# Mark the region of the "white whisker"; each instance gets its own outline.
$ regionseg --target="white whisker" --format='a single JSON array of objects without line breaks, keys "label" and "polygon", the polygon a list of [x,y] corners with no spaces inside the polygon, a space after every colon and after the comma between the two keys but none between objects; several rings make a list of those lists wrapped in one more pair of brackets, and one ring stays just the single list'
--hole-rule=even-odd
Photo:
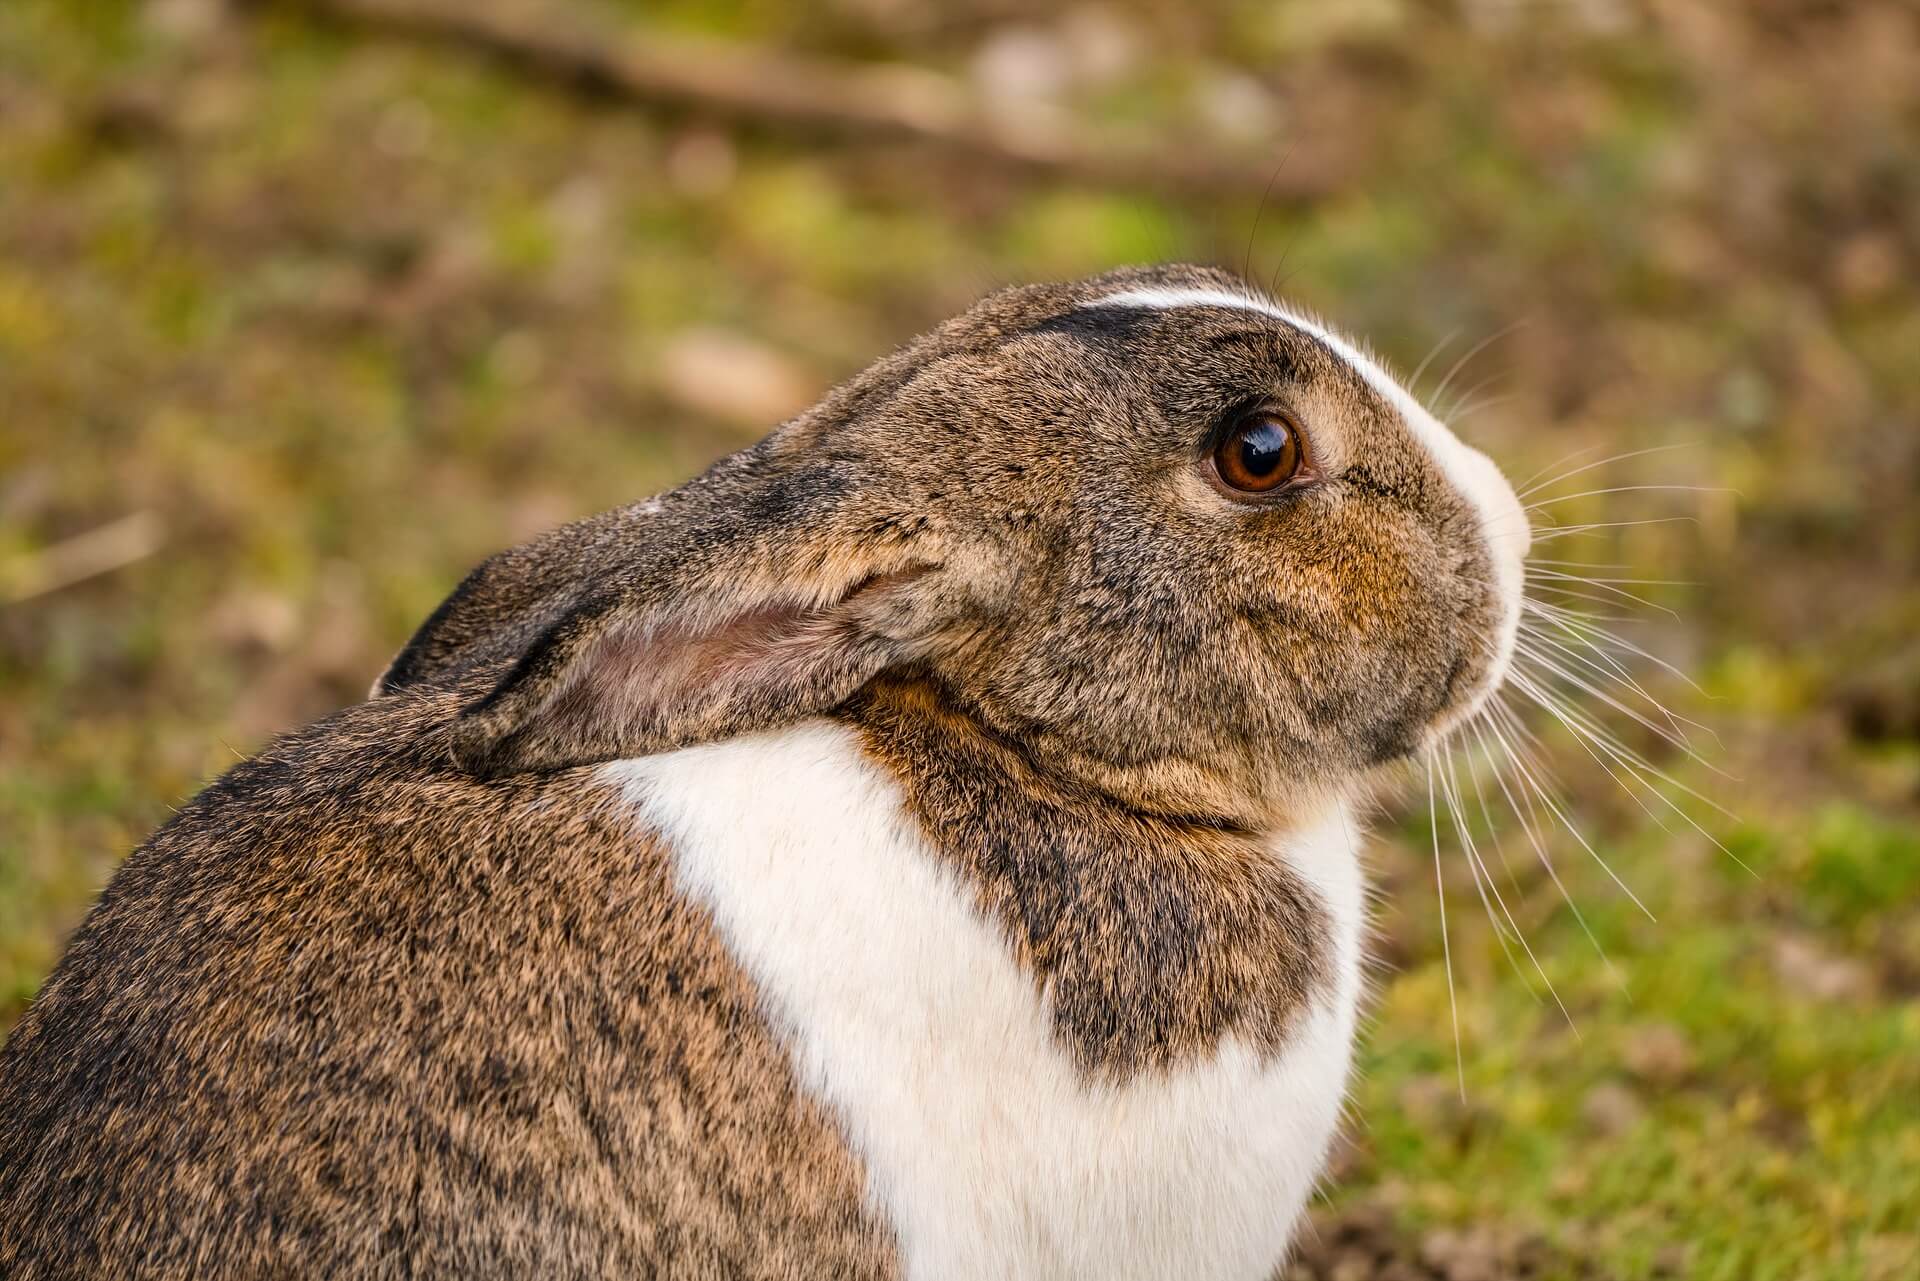
[{"label": "white whisker", "polygon": [[[1626,988],[1624,977],[1619,973],[1561,878],[1536,829],[1537,815],[1534,809],[1532,794],[1523,780],[1521,795],[1526,798],[1524,810],[1500,772],[1496,771],[1494,777],[1541,864],[1612,980],[1624,992]],[[1521,760],[1521,751],[1508,740],[1494,717],[1487,720],[1485,728],[1501,745],[1508,758],[1518,766]],[[1523,729],[1511,709],[1502,701],[1494,705],[1516,729]]]},{"label": "white whisker", "polygon": [[[1515,919],[1484,861],[1479,854],[1470,830],[1460,814],[1458,805],[1459,795],[1457,777],[1450,757],[1447,768],[1446,783],[1450,804],[1455,805],[1455,824],[1465,843],[1472,864],[1478,868],[1476,883],[1485,885],[1480,891],[1483,904],[1495,926],[1497,938],[1500,932],[1500,923],[1486,903],[1486,894],[1490,890],[1501,915],[1552,999],[1571,1027],[1572,1017]],[[1490,812],[1469,755],[1469,769],[1483,814],[1487,821],[1490,836],[1498,840]],[[1538,996],[1503,941],[1502,949],[1507,955],[1508,961],[1538,1001]],[[1500,856],[1505,863],[1505,857],[1503,852]]]},{"label": "white whisker", "polygon": [[1591,743],[1613,759],[1681,819],[1749,874],[1759,878],[1750,866],[1655,785],[1653,779],[1682,792],[1726,817],[1737,821],[1737,816],[1717,802],[1675,779],[1623,745],[1577,711],[1551,698],[1549,692],[1530,690],[1524,682],[1520,687],[1534,697],[1579,738]]},{"label": "white whisker", "polygon": [[1694,588],[1700,586],[1699,582],[1686,580],[1614,577],[1599,577],[1543,568],[1531,563],[1526,568],[1526,576],[1530,579],[1543,578],[1593,584],[1634,585]]},{"label": "white whisker", "polygon": [[1528,568],[1541,565],[1574,569],[1620,571],[1630,569],[1632,565],[1625,563],[1604,563],[1565,559],[1553,559],[1528,556],[1526,563]]},{"label": "white whisker", "polygon": [[1463,819],[1454,766],[1454,755],[1449,753],[1439,774],[1441,793],[1448,805],[1451,823],[1465,853],[1476,891],[1498,943],[1510,966],[1536,1001],[1540,999],[1529,978],[1521,968],[1508,942],[1509,929],[1495,914],[1493,904],[1487,895],[1485,869],[1478,855],[1473,836]]},{"label": "white whisker", "polygon": [[1452,422],[1457,416],[1460,406],[1470,402],[1475,395],[1504,375],[1497,371],[1482,379],[1453,400],[1444,412],[1435,414],[1444,421]]},{"label": "white whisker", "polygon": [[[1417,388],[1421,378],[1433,360],[1458,337],[1461,331],[1459,327],[1455,327],[1433,347],[1414,370],[1405,385],[1411,389]],[[1427,403],[1432,403],[1433,397],[1423,397]]]},{"label": "white whisker", "polygon": [[[1571,685],[1624,715],[1707,768],[1726,777],[1723,771],[1706,760],[1695,750],[1682,733],[1665,729],[1649,718],[1534,648],[1523,638],[1516,641],[1516,649]],[[1522,683],[1521,688],[1530,694],[1536,691],[1527,688],[1528,682],[1524,673],[1515,673]],[[1535,686],[1540,694],[1549,693],[1544,686]]]},{"label": "white whisker", "polygon": [[1533,586],[1536,592],[1549,592],[1560,598],[1581,600],[1602,604],[1619,605],[1623,600],[1639,607],[1668,615],[1677,621],[1679,617],[1677,611],[1647,600],[1622,588],[1602,584],[1599,593],[1583,591],[1579,589],[1555,584],[1537,583]]},{"label": "white whisker", "polygon": [[1698,730],[1719,742],[1718,733],[1704,723],[1675,713],[1639,683],[1623,665],[1602,647],[1571,632],[1562,633],[1595,656],[1590,659],[1587,654],[1523,620],[1519,633],[1538,643],[1546,645],[1604,679],[1613,679],[1625,685],[1659,712],[1680,737],[1686,738],[1682,725]]},{"label": "white whisker", "polygon": [[1507,394],[1463,402],[1459,407],[1448,414],[1446,421],[1457,426],[1473,416],[1494,407],[1511,402],[1518,397],[1514,394]]},{"label": "white whisker", "polygon": [[[1670,835],[1672,831],[1661,816],[1646,803],[1639,794],[1589,742],[1576,730],[1574,735],[1575,741],[1586,753],[1648,817],[1659,828]],[[1634,781],[1643,781],[1635,774]]]},{"label": "white whisker", "polygon": [[[1481,814],[1510,887],[1518,897],[1522,892],[1519,879],[1507,855],[1481,784],[1479,769],[1473,752],[1469,750],[1465,752],[1469,780],[1472,785]],[[1496,763],[1486,745],[1484,737],[1477,732],[1478,721],[1484,718],[1485,712],[1475,720],[1475,740],[1487,762],[1489,772],[1497,772]]]},{"label": "white whisker", "polygon": [[1669,483],[1625,485],[1593,489],[1565,495],[1559,495],[1526,505],[1528,511],[1540,510],[1550,506],[1585,498],[1630,492],[1661,491],[1699,493],[1733,494],[1739,497],[1739,491],[1723,486],[1703,486]]},{"label": "white whisker", "polygon": [[1594,624],[1605,621],[1635,621],[1570,609],[1536,601],[1526,601],[1524,606],[1562,627],[1564,631],[1596,649],[1615,649],[1654,664],[1681,681],[1701,697],[1711,697],[1705,689],[1674,664],[1627,640]]},{"label": "white whisker", "polygon": [[1557,819],[1627,897],[1651,921],[1657,921],[1657,917],[1606,861],[1578,829],[1565,812],[1533,775],[1525,763],[1516,757],[1514,763],[1524,776],[1534,783],[1536,794],[1541,802]]},{"label": "white whisker", "polygon": [[1561,537],[1591,534],[1601,530],[1627,528],[1666,523],[1698,523],[1696,516],[1676,515],[1625,521],[1590,522],[1576,525],[1552,527],[1534,536],[1535,544]]},{"label": "white whisker", "polygon": [[1538,472],[1517,493],[1522,499],[1539,490],[1607,465],[1653,454],[1697,447],[1695,442],[1684,442],[1637,450],[1615,455],[1586,464],[1543,481],[1536,483]]},{"label": "white whisker", "polygon": [[[1590,716],[1556,696],[1554,692],[1532,680],[1527,674],[1515,672],[1516,686],[1570,729],[1581,729],[1591,734],[1612,752],[1618,753],[1636,767],[1689,794],[1731,820],[1737,817],[1713,800],[1679,782],[1627,746]],[[1738,781],[1682,744],[1675,747],[1708,769],[1731,781]],[[1657,727],[1643,721],[1650,729],[1671,742]]]},{"label": "white whisker", "polygon": [[1447,389],[1458,374],[1472,359],[1500,339],[1520,328],[1526,322],[1517,320],[1487,336],[1468,350],[1456,361],[1440,384],[1428,399],[1430,404],[1437,404],[1443,399]]},{"label": "white whisker", "polygon": [[1429,748],[1425,755],[1429,801],[1430,830],[1432,835],[1434,868],[1436,876],[1436,890],[1443,949],[1443,963],[1446,979],[1456,1054],[1456,1066],[1458,1086],[1462,1100],[1467,1099],[1464,1072],[1464,1057],[1460,1034],[1457,997],[1454,982],[1449,939],[1446,921],[1444,883],[1440,853],[1437,808],[1434,791],[1434,770],[1433,749]]},{"label": "white whisker", "polygon": [[[1540,479],[1554,469],[1589,455],[1602,446],[1592,445],[1568,453],[1555,462],[1540,468],[1523,480],[1516,488],[1516,495],[1522,497],[1539,489],[1556,483],[1572,475],[1579,474],[1580,469],[1559,474],[1544,480]],[[1620,460],[1621,456],[1617,455],[1588,465],[1588,469]]]},{"label": "white whisker", "polygon": [[[1706,692],[1680,668],[1631,639],[1629,625],[1655,612],[1680,622],[1680,612],[1660,602],[1666,593],[1698,588],[1697,582],[1645,573],[1647,561],[1553,549],[1553,540],[1603,536],[1617,546],[1631,530],[1662,524],[1699,523],[1697,516],[1680,513],[1625,520],[1582,520],[1582,503],[1620,494],[1737,494],[1730,487],[1673,483],[1594,485],[1577,489],[1566,482],[1621,461],[1693,446],[1678,442],[1595,459],[1593,450],[1580,450],[1531,478],[1518,489],[1522,518],[1533,522],[1533,550],[1524,567],[1525,588],[1505,682],[1515,696],[1497,692],[1454,740],[1466,756],[1464,785],[1458,758],[1427,755],[1429,825],[1433,828],[1436,886],[1443,886],[1437,810],[1442,799],[1498,946],[1531,995],[1541,1000],[1536,974],[1578,1037],[1578,1028],[1521,925],[1522,914],[1537,924],[1538,916],[1506,850],[1505,815],[1496,816],[1494,798],[1502,801],[1549,881],[1621,992],[1628,988],[1553,858],[1563,838],[1578,845],[1640,914],[1657,923],[1655,912],[1601,850],[1602,840],[1581,830],[1548,762],[1575,748],[1626,795],[1650,831],[1677,834],[1676,818],[1739,863],[1739,859],[1702,821],[1701,805],[1725,817],[1729,810],[1648,759],[1693,762],[1721,777],[1731,777],[1698,749],[1701,743],[1720,744],[1714,728],[1671,707],[1677,685],[1650,673],[1654,667],[1704,698]],[[1457,995],[1443,913],[1443,952],[1459,1060]],[[1446,417],[1458,417],[1475,399],[1478,387],[1452,401]],[[1456,362],[1432,399],[1440,401],[1470,356]],[[1550,719],[1557,729],[1544,739],[1530,726],[1544,728]],[[1483,756],[1494,787],[1480,777]],[[1480,813],[1470,816],[1467,787]]]}]

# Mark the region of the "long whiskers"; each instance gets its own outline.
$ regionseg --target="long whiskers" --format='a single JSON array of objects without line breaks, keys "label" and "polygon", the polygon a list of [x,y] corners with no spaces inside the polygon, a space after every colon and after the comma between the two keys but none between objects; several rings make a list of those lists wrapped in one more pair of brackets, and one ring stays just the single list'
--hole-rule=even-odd
[{"label": "long whiskers", "polygon": [[1428,403],[1438,405],[1443,401],[1447,390],[1457,375],[1477,356],[1497,341],[1521,328],[1526,322],[1522,320],[1517,320],[1490,334],[1467,350],[1454,364],[1428,399]]},{"label": "long whiskers", "polygon": [[[1518,491],[1518,496],[1523,500],[1534,493],[1564,482],[1576,476],[1616,463],[1650,455],[1695,447],[1695,442],[1682,442],[1616,454],[1564,471],[1544,480],[1538,478],[1544,473],[1537,472],[1525,482]],[[1570,457],[1563,462],[1574,460]]]},{"label": "long whiskers", "polygon": [[[1493,777],[1545,872],[1598,957],[1611,980],[1624,992],[1626,988],[1625,981],[1602,946],[1561,877],[1538,832],[1538,816],[1531,791],[1522,786],[1518,800],[1501,770],[1494,769]],[[1503,729],[1502,722],[1511,722],[1517,737],[1527,733],[1504,701],[1496,698],[1490,709],[1492,714],[1475,723],[1472,730],[1490,760],[1494,757],[1487,740],[1498,743],[1508,760],[1522,759],[1526,743],[1516,744]]]},{"label": "long whiskers", "polygon": [[1536,545],[1559,538],[1594,534],[1598,531],[1674,523],[1698,523],[1697,518],[1689,515],[1676,515],[1627,521],[1607,521],[1551,526],[1543,531],[1535,531],[1532,542]]},{"label": "long whiskers", "polygon": [[1420,380],[1434,359],[1438,357],[1459,335],[1460,329],[1456,327],[1450,331],[1433,346],[1412,373],[1405,385],[1411,388],[1417,388]]},{"label": "long whiskers", "polygon": [[[1601,918],[1582,911],[1564,854],[1578,848],[1617,893],[1650,923],[1659,921],[1653,907],[1597,834],[1584,829],[1550,764],[1557,758],[1588,762],[1624,793],[1647,831],[1701,839],[1752,874],[1716,830],[1735,817],[1694,774],[1733,777],[1714,760],[1725,752],[1713,727],[1676,709],[1675,690],[1711,696],[1645,637],[1632,638],[1628,626],[1657,613],[1679,622],[1671,594],[1700,584],[1642,571],[1645,559],[1581,555],[1569,540],[1592,537],[1617,542],[1650,527],[1699,521],[1685,509],[1627,519],[1586,519],[1590,504],[1623,494],[1699,497],[1739,492],[1720,486],[1679,483],[1577,483],[1614,464],[1694,447],[1684,441],[1597,457],[1595,449],[1580,450],[1537,472],[1517,489],[1521,510],[1534,527],[1511,659],[1502,685],[1465,724],[1426,751],[1428,813],[1457,1076],[1464,1092],[1465,1073],[1452,938],[1460,922],[1448,919],[1439,808],[1449,810],[1448,833],[1471,878],[1492,939],[1521,983],[1538,1003],[1550,998],[1577,1039],[1580,1030],[1527,931],[1537,932],[1542,918],[1533,894],[1553,895],[1589,943],[1612,984],[1630,1001],[1627,981],[1602,942]],[[1439,399],[1478,349],[1457,359],[1433,397]],[[1421,370],[1451,343],[1451,336],[1430,353]],[[1507,856],[1510,842],[1524,855],[1516,862]],[[1472,400],[1477,387],[1453,404]]]},{"label": "long whiskers", "polygon": [[1425,754],[1429,804],[1429,824],[1432,835],[1437,900],[1439,909],[1443,957],[1456,1058],[1457,1081],[1462,1101],[1466,1099],[1463,1048],[1460,1033],[1457,996],[1452,967],[1450,943],[1446,924],[1444,880],[1440,850],[1439,831],[1434,786],[1434,753],[1431,749]]},{"label": "long whiskers", "polygon": [[[1453,760],[1450,756],[1443,782],[1456,829],[1468,853],[1470,867],[1474,869],[1476,887],[1509,963],[1532,992],[1532,985],[1519,965],[1502,935],[1500,921],[1504,919],[1507,933],[1518,943],[1544,987],[1571,1027],[1573,1019],[1512,913],[1479,852],[1469,824],[1463,820],[1460,790]],[[1498,841],[1496,832],[1469,755],[1469,775],[1479,796],[1482,813],[1487,820],[1489,838]],[[1486,902],[1489,891],[1499,912],[1497,919]]]},{"label": "long whiskers", "polygon": [[1525,510],[1530,512],[1539,511],[1551,506],[1586,498],[1632,492],[1658,491],[1673,492],[1739,494],[1728,487],[1676,484],[1636,484],[1584,490],[1572,494],[1558,495],[1525,505]]}]

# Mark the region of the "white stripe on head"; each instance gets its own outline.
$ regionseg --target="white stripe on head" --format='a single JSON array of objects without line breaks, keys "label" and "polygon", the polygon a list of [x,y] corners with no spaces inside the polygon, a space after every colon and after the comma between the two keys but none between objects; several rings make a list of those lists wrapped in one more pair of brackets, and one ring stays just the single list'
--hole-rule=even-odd
[{"label": "white stripe on head", "polygon": [[1524,577],[1523,561],[1531,539],[1527,519],[1513,488],[1490,458],[1460,440],[1359,346],[1321,323],[1257,295],[1207,288],[1145,288],[1122,291],[1092,300],[1085,307],[1126,306],[1163,310],[1192,307],[1232,308],[1271,317],[1316,340],[1346,364],[1399,413],[1409,430],[1430,452],[1443,473],[1479,514],[1484,535],[1490,544],[1497,585],[1509,610],[1488,690],[1498,688],[1511,661]]},{"label": "white stripe on head", "polygon": [[1353,368],[1375,391],[1384,397],[1408,420],[1409,426],[1427,444],[1429,428],[1452,435],[1368,355],[1349,340],[1320,323],[1269,300],[1218,289],[1140,289],[1104,296],[1088,306],[1132,306],[1162,310],[1196,306],[1231,308],[1266,315],[1316,339]]}]

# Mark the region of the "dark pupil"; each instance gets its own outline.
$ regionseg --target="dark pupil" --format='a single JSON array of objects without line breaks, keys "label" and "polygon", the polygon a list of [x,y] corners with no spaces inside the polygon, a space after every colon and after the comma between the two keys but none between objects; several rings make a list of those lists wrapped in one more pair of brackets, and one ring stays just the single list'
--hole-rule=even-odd
[{"label": "dark pupil", "polygon": [[1289,441],[1288,431],[1282,426],[1270,420],[1242,433],[1239,444],[1241,464],[1247,474],[1257,478],[1266,478],[1283,465]]}]

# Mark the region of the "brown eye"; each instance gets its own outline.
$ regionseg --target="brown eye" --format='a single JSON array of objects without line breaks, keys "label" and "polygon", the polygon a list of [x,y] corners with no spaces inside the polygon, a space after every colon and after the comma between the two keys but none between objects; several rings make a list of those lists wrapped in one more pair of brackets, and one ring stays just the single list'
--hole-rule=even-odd
[{"label": "brown eye", "polygon": [[1298,429],[1287,418],[1272,410],[1260,410],[1243,418],[1214,452],[1214,464],[1221,481],[1234,490],[1257,493],[1274,490],[1295,477],[1300,471],[1303,455]]}]

